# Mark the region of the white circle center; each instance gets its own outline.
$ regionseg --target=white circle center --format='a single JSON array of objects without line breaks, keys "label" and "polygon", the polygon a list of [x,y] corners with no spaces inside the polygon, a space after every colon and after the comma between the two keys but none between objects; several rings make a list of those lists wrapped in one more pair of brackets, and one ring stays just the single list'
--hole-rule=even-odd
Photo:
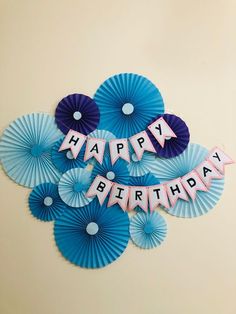
[{"label": "white circle center", "polygon": [[122,112],[126,115],[128,115],[132,114],[134,110],[134,106],[130,103],[125,103],[122,107]]},{"label": "white circle center", "polygon": [[106,178],[109,180],[113,180],[115,177],[115,173],[113,171],[109,171],[108,173],[107,171]]},{"label": "white circle center", "polygon": [[74,159],[74,158],[71,151],[67,151],[66,156],[68,159]]},{"label": "white circle center", "polygon": [[48,197],[45,197],[43,202],[45,206],[51,206],[53,204],[53,200],[52,197],[46,196]]},{"label": "white circle center", "polygon": [[93,235],[97,234],[97,233],[99,229],[98,225],[96,224],[98,223],[92,222],[91,221],[88,225],[87,224],[86,231],[89,235]]},{"label": "white circle center", "polygon": [[139,161],[137,156],[134,152],[131,157],[132,159],[132,161],[137,162]]},{"label": "white circle center", "polygon": [[165,140],[170,140],[172,138],[170,137],[165,137]]},{"label": "white circle center", "polygon": [[73,114],[73,118],[76,120],[80,120],[82,116],[82,115],[79,111],[75,111]]}]

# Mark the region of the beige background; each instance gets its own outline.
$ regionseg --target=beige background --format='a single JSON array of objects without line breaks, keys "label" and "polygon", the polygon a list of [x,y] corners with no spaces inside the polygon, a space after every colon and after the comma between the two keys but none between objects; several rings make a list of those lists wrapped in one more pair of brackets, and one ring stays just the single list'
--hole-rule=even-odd
[{"label": "beige background", "polygon": [[[81,92],[92,96],[99,84],[110,75],[122,72],[133,72],[145,75],[157,85],[162,93],[167,109],[180,116],[188,123],[191,131],[191,141],[210,148],[217,144],[236,160],[235,134],[236,68],[236,1],[222,0],[162,0],[145,1],[83,0],[39,0],[0,0],[0,36],[1,40],[0,59],[1,70],[0,83],[1,88],[0,99],[0,129],[3,130],[14,118],[27,113],[41,111],[53,113],[57,103],[65,95],[75,92]],[[70,264],[60,256],[53,241],[52,224],[39,222],[30,215],[27,206],[28,189],[18,186],[0,171],[1,195],[0,224],[0,314],[93,314],[157,314],[236,314],[236,308],[236,207],[234,203],[236,166],[227,166],[225,191],[219,203],[208,215],[192,220],[178,219],[163,213],[168,223],[169,232],[166,242],[157,250],[142,251],[130,243],[126,251],[119,260],[102,270],[84,270]]]}]

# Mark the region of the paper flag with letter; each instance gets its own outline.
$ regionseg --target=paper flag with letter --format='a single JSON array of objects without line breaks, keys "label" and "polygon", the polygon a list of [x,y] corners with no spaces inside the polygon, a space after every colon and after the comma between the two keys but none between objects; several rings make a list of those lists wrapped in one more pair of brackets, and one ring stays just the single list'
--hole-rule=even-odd
[{"label": "paper flag with letter", "polygon": [[110,181],[99,175],[97,175],[89,189],[86,194],[86,197],[90,197],[97,196],[97,197],[99,201],[100,205],[102,205],[109,192],[111,188],[113,183]]},{"label": "paper flag with letter", "polygon": [[59,151],[62,151],[67,149],[71,149],[72,154],[74,158],[75,159],[76,159],[83,145],[86,140],[86,136],[76,131],[72,130],[70,130],[67,134],[63,141],[61,147],[60,145]]},{"label": "paper flag with letter", "polygon": [[87,141],[85,153],[84,160],[85,161],[93,157],[102,165],[104,153],[105,150],[106,140],[102,139],[92,138],[88,138]]},{"label": "paper flag with letter", "polygon": [[215,167],[218,170],[223,174],[224,174],[224,166],[227,164],[231,164],[235,162],[220,149],[216,147],[210,152],[208,159],[211,163],[212,162]]},{"label": "paper flag with letter", "polygon": [[164,119],[165,118],[161,117],[150,125],[149,124],[148,128],[155,138],[159,143],[162,146],[160,147],[164,147],[165,141],[165,140],[170,138],[173,137],[177,137],[173,130],[170,127]]},{"label": "paper flag with letter", "polygon": [[129,197],[129,186],[127,186],[119,184],[114,183],[112,187],[112,188],[107,206],[109,207],[117,203],[118,203],[123,210],[124,211],[126,211]]},{"label": "paper flag with letter", "polygon": [[185,189],[193,200],[195,200],[196,196],[197,190],[203,191],[207,191],[208,190],[207,188],[202,181],[196,171],[193,170],[184,176],[182,177],[181,181]]},{"label": "paper flag with letter", "polygon": [[126,139],[114,139],[109,142],[110,152],[111,160],[113,165],[117,160],[119,158],[121,158],[127,161],[128,162],[130,162],[130,159],[128,145],[128,140]]},{"label": "paper flag with letter", "polygon": [[147,131],[143,131],[129,138],[129,140],[131,143],[137,156],[138,160],[141,160],[144,152],[145,151],[155,152],[155,149],[151,141],[146,132]]}]

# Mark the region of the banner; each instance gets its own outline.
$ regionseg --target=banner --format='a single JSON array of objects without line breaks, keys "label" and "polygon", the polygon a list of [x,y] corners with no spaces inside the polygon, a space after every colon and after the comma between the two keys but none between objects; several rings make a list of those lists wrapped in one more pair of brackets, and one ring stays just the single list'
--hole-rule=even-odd
[{"label": "banner", "polygon": [[[201,191],[207,193],[210,187],[212,179],[222,179],[223,177],[224,166],[229,163],[233,163],[233,160],[229,157],[221,150],[217,148],[212,150],[207,159],[194,169],[182,177],[160,184],[152,186],[126,186],[112,182],[102,176],[98,175],[94,180],[86,195],[87,197],[97,196],[101,205],[103,203],[109,192],[110,192],[108,207],[118,203],[122,209],[131,211],[137,207],[141,208],[146,212],[148,212],[148,208],[152,211],[160,205],[164,206],[165,208],[169,208],[175,206],[176,202],[180,199],[187,202],[191,199],[193,201],[196,199],[198,191]],[[216,166],[213,165],[212,158]],[[216,168],[220,169],[221,173]]]}]

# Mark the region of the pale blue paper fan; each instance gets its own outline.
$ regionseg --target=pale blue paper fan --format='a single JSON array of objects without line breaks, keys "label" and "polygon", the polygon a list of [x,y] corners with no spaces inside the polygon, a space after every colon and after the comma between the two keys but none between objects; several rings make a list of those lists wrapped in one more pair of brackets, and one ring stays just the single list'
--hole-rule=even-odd
[{"label": "pale blue paper fan", "polygon": [[58,187],[56,184],[48,183],[44,183],[35,187],[30,194],[29,199],[29,207],[31,212],[33,216],[40,220],[45,221],[51,221],[57,218],[59,218],[68,207],[61,199],[58,192]]},{"label": "pale blue paper fan", "polygon": [[75,207],[82,207],[88,204],[92,201],[93,198],[89,198],[85,196],[92,182],[91,179],[91,172],[86,170],[87,169],[76,168],[72,168],[62,175],[62,176],[59,182],[59,194],[61,198],[68,206]]},{"label": "pale blue paper fan", "polygon": [[149,80],[143,76],[131,73],[122,73],[109,78],[104,82],[101,85],[95,93],[94,99],[100,110],[100,119],[99,128],[106,129],[110,131],[120,138],[127,138],[141,131],[145,130],[149,122],[158,115],[164,113],[164,105],[162,97],[157,87]]},{"label": "pale blue paper fan", "polygon": [[[189,144],[186,150],[180,155],[176,157],[169,159],[165,159],[157,158],[155,170],[155,174],[161,182],[164,182],[172,180],[176,178],[181,177],[196,168],[199,164],[205,160],[209,152],[208,150],[200,145],[196,144]],[[178,199],[175,206],[171,208],[165,210],[169,213],[173,215],[178,217],[191,218],[199,216],[204,214],[214,207],[220,198],[224,188],[224,178],[222,179],[213,179],[210,188],[207,192],[201,191],[197,191],[196,199],[193,201],[189,196],[189,201]]]},{"label": "pale blue paper fan", "polygon": [[157,212],[153,211],[154,212],[148,213],[140,212],[133,216],[130,221],[130,235],[133,242],[139,247],[145,249],[150,249],[159,246],[164,240],[166,236],[167,230],[167,226],[165,221],[163,217]]},{"label": "pale blue paper fan", "polygon": [[21,117],[12,122],[4,131],[0,143],[0,157],[4,170],[12,180],[21,185],[28,187],[33,187],[41,183],[48,182],[57,183],[60,177],[60,173],[53,164],[51,160],[51,149],[54,144],[63,134],[58,130],[53,116],[43,113],[32,113]]},{"label": "pale blue paper fan", "polygon": [[101,207],[97,199],[94,199],[91,203],[84,207],[70,211],[66,211],[60,218],[55,221],[54,230],[54,235],[57,246],[63,256],[72,263],[81,267],[88,268],[101,268],[113,262],[123,253],[127,246],[129,239],[129,221],[128,214],[125,212],[117,205],[112,206],[108,208],[105,202]]},{"label": "pale blue paper fan", "polygon": [[147,152],[145,151],[143,155],[141,160],[138,160],[137,156],[134,151],[133,148],[132,149],[130,145],[130,162],[128,165],[128,169],[130,173],[131,176],[142,176],[149,173],[155,173],[156,171],[155,166],[156,168],[156,157],[154,153]]},{"label": "pale blue paper fan", "polygon": [[52,157],[52,161],[53,163],[60,172],[63,173],[73,168],[85,168],[88,164],[88,162],[85,162],[84,159],[85,150],[85,146],[84,144],[75,160],[73,156],[71,150],[64,150],[59,152],[59,148],[60,148],[64,138],[63,138],[58,141],[55,144],[52,149],[51,153]]}]

